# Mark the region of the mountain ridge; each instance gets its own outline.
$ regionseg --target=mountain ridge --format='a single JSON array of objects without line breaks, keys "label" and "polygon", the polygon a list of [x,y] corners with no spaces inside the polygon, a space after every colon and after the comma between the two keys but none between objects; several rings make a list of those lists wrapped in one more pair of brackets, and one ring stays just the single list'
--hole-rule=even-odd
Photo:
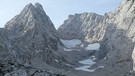
[{"label": "mountain ridge", "polygon": [[[34,71],[32,71],[32,75],[36,76],[37,73],[37,76],[44,74],[42,75],[51,75],[56,76],[57,74],[60,75],[59,72],[64,70],[61,69],[64,67],[70,68],[66,64],[70,63],[74,63],[65,53],[63,48],[61,47],[63,46],[58,36],[53,24],[48,16],[47,16],[42,7],[43,6],[38,3],[37,3],[34,5],[30,3],[31,4],[26,5],[24,9],[22,10],[20,14],[16,16],[5,24],[5,28],[1,29],[1,43],[0,47],[1,47],[0,53],[1,51],[0,58],[0,64],[2,69],[0,69],[2,74],[4,74],[1,76],[10,75],[15,76],[16,73],[17,75],[18,76],[28,76],[30,71],[34,69]],[[44,72],[37,72],[36,70],[41,70]],[[53,73],[51,72],[49,71],[53,71]],[[9,68],[12,67],[12,69]]]},{"label": "mountain ridge", "polygon": [[61,25],[58,29],[58,31],[60,35],[60,37],[64,39],[64,38],[69,39],[73,39],[75,38],[83,40],[88,42],[92,41],[90,40],[95,38],[92,38],[94,34],[97,35],[95,31],[97,30],[97,27],[100,22],[103,18],[104,17],[95,13],[87,13],[85,12],[83,13],[73,15],[69,15],[68,19],[64,21],[63,25]]},{"label": "mountain ridge", "polygon": [[88,12],[73,15],[69,15],[68,19],[64,21],[64,23],[60,26],[58,30],[56,30],[48,15],[44,12],[42,5],[38,3],[26,5],[19,15],[16,16],[5,24],[5,28],[1,28],[0,31],[0,75],[3,76],[90,76],[88,75],[95,76],[134,76],[135,66],[134,67],[135,61],[135,52],[134,48],[135,44],[134,23],[135,23],[134,18],[135,18],[134,11],[134,0],[124,0],[120,5],[120,6],[113,11],[105,14],[104,16],[93,13],[86,13]]},{"label": "mountain ridge", "polygon": [[[100,45],[100,50],[98,51],[97,56],[99,60],[98,62],[97,60],[97,66],[99,63],[99,65],[103,64],[104,65],[104,69],[105,71],[101,73],[101,76],[107,75],[108,76],[122,76],[127,75],[125,76],[130,76],[129,73],[132,73],[134,70],[134,58],[135,60],[134,53],[134,48],[135,44],[134,39],[134,27],[134,8],[135,4],[134,0],[123,0],[123,1],[119,6],[118,8],[117,8],[113,11],[105,14],[104,17],[98,25],[97,29],[99,29],[93,32],[97,32],[97,35],[98,39],[94,39],[95,33],[92,37],[93,39],[88,40],[88,42],[99,42],[101,46]],[[70,29],[69,28],[60,32],[61,34],[65,34],[62,32]],[[76,31],[75,31],[77,34],[79,37],[79,33]],[[66,28],[67,26],[66,24],[62,24],[65,25]],[[67,32],[71,33],[73,32],[69,31]],[[67,38],[69,37],[65,38],[63,39],[69,39]],[[82,39],[80,39],[84,41],[86,40]],[[74,25],[74,27],[76,26],[78,25]],[[64,37],[59,36],[62,38]],[[80,22],[79,20],[78,22]],[[89,30],[88,28],[87,30]],[[59,29],[58,30],[59,32]],[[72,40],[72,37],[71,38]]]}]

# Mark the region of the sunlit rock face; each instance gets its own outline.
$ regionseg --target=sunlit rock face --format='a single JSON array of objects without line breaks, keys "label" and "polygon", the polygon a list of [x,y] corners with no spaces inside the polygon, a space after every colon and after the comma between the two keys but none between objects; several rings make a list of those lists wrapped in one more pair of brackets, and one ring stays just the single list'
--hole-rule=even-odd
[{"label": "sunlit rock face", "polygon": [[[131,63],[132,61],[132,59],[131,58],[134,45],[134,34],[135,32],[133,30],[135,29],[134,24],[135,23],[134,18],[135,17],[134,14],[134,9],[135,3],[134,5],[134,0],[124,0],[117,9],[112,12],[108,13],[107,16],[108,16],[107,21],[109,23],[113,23],[112,25],[108,25],[106,29],[106,32],[102,43],[104,44],[106,41],[107,45],[106,47],[109,49],[107,50],[109,53],[107,55],[110,60],[112,57],[113,62],[120,63],[126,62]],[[124,65],[123,66],[124,68]]]},{"label": "sunlit rock face", "polygon": [[[0,75],[3,76],[50,76],[48,75],[55,76],[62,76],[62,74],[73,76],[117,76],[135,76],[132,74],[135,69],[135,52],[134,48],[135,44],[135,25],[134,27],[135,21],[134,22],[135,16],[135,0],[124,0],[117,9],[111,12],[107,13],[103,16],[93,13],[85,13],[70,15],[68,19],[59,27],[57,32],[53,24],[49,18],[44,11],[42,7],[39,3],[34,4],[29,4],[24,8],[20,14],[16,16],[8,22],[6,23],[5,28],[0,28]],[[79,73],[78,70],[82,70]]]},{"label": "sunlit rock face", "polygon": [[[133,51],[135,38],[134,37],[135,34],[134,29],[135,29],[134,22],[135,24],[134,17],[135,17],[134,14],[134,9],[135,3],[134,5],[134,0],[125,0],[120,4],[121,5],[112,12],[106,14],[106,19],[102,20],[105,21],[107,23],[106,25],[104,37],[102,41],[101,42],[101,46],[99,54],[99,58],[103,58],[101,57],[103,56],[107,57],[106,61],[108,65],[114,65],[112,66],[116,67],[114,72],[116,72],[113,74],[124,74],[124,72],[128,72],[133,70],[133,62],[134,58],[132,61],[132,53]],[[124,71],[120,71],[122,72],[115,70],[117,69],[121,69]],[[103,23],[102,25],[104,25]]]},{"label": "sunlit rock face", "polygon": [[135,46],[134,49],[132,53],[133,65],[133,69],[135,72]]},{"label": "sunlit rock face", "polygon": [[[11,76],[15,76],[15,74],[19,74],[16,76],[31,76],[25,70],[30,71],[33,69],[35,70],[32,74],[34,75],[32,76],[40,76],[41,71],[39,74],[35,75],[34,74],[38,73],[36,70],[44,70],[49,69],[46,71],[42,71],[43,75],[47,75],[51,74],[54,76],[52,71],[51,73],[48,71],[52,70],[50,71],[58,70],[55,68],[62,68],[69,67],[64,63],[72,63],[72,59],[68,58],[71,59],[67,61],[68,57],[64,52],[62,46],[62,44],[57,34],[57,32],[53,24],[48,16],[47,16],[42,7],[39,3],[37,3],[34,5],[30,3],[31,4],[26,5],[24,9],[22,10],[20,14],[16,16],[12,19],[6,23],[5,28],[1,29],[0,30],[0,53],[0,67],[1,69],[0,70],[2,74],[6,74],[6,76],[13,75]],[[10,68],[13,67],[12,69]]]},{"label": "sunlit rock face", "polygon": [[103,17],[103,16],[93,13],[85,13],[87,12],[73,15],[69,15],[68,19],[64,21],[64,23],[58,28],[58,32],[61,38],[66,39],[78,39],[86,41],[95,41],[100,40],[100,35],[99,37],[98,30],[99,30],[98,27],[100,26],[98,26],[101,21],[102,21]]},{"label": "sunlit rock face", "polygon": [[[34,61],[34,59],[37,55],[37,58],[42,59],[46,62],[49,63],[53,62],[53,54],[58,55],[55,57],[60,57],[62,56],[58,54],[60,43],[60,42],[57,36],[56,29],[55,29],[53,24],[50,20],[49,18],[44,11],[42,7],[39,3],[34,4],[36,5],[29,4],[24,8],[20,14],[16,16],[8,22],[7,23],[5,26],[5,29],[9,31],[9,38],[11,41],[11,51],[15,50],[14,51],[15,57],[19,59],[17,60],[21,63],[25,62],[30,63],[32,58]],[[48,58],[45,56],[50,55],[50,57]],[[52,51],[53,53],[50,52]],[[43,55],[43,59],[42,57]]]}]

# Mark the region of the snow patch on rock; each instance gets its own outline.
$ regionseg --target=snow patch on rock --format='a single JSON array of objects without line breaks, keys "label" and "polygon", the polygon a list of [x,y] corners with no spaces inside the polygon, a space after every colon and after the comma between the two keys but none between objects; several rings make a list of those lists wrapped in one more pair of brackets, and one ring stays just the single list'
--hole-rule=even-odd
[{"label": "snow patch on rock", "polygon": [[87,68],[90,68],[90,66],[83,66],[81,67],[75,68],[75,70],[80,70],[90,72],[94,72],[96,70],[94,69],[91,70]]},{"label": "snow patch on rock", "polygon": [[87,50],[99,50],[100,46],[100,44],[98,43],[92,43],[94,44],[90,44],[84,49]]},{"label": "snow patch on rock", "polygon": [[96,63],[97,62],[95,62],[91,59],[85,59],[87,60],[80,61],[78,62],[85,65],[89,65],[90,66]]},{"label": "snow patch on rock", "polygon": [[85,66],[78,67],[74,69],[76,70],[80,70],[90,72],[94,72],[96,70],[94,69],[90,70],[92,69],[88,69],[97,62],[94,62],[95,58],[96,60],[95,56],[91,56],[90,58],[85,60],[80,61],[78,62],[84,65]]},{"label": "snow patch on rock", "polygon": [[73,49],[64,48],[65,51],[72,51]]},{"label": "snow patch on rock", "polygon": [[53,59],[57,62],[60,62],[56,59]]},{"label": "snow patch on rock", "polygon": [[81,44],[80,47],[83,48],[84,46],[84,44]]},{"label": "snow patch on rock", "polygon": [[76,47],[76,46],[81,44],[81,40],[78,39],[66,40],[61,39],[61,41],[67,48],[71,48]]}]

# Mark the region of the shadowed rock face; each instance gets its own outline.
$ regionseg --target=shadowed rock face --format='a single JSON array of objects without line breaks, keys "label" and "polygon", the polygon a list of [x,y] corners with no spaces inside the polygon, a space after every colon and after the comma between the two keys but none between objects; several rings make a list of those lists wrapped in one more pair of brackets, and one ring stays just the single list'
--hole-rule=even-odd
[{"label": "shadowed rock face", "polygon": [[6,60],[9,60],[13,58],[12,53],[10,53],[9,48],[7,48],[11,46],[9,41],[8,38],[8,31],[2,28],[0,28],[0,53],[1,51],[0,56],[0,61],[2,62]]}]

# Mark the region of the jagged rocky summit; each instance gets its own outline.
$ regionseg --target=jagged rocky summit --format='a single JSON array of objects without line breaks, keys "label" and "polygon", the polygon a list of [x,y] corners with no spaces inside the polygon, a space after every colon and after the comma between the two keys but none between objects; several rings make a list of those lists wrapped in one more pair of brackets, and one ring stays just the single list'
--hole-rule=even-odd
[{"label": "jagged rocky summit", "polygon": [[[63,46],[57,34],[53,24],[48,16],[47,16],[42,7],[39,3],[37,3],[34,5],[30,3],[31,4],[26,5],[26,7],[22,10],[20,14],[16,16],[12,19],[6,23],[5,28],[1,28],[0,31],[0,76],[51,76],[49,75],[54,76],[61,75],[63,74],[59,72],[64,71],[60,68],[70,67],[65,64],[72,63],[72,59],[68,58],[68,57],[64,52],[62,46]],[[69,60],[66,59],[71,59]]]},{"label": "jagged rocky summit", "polygon": [[5,27],[0,29],[0,76],[135,76],[134,72],[135,70],[135,48],[134,50],[135,42],[135,31],[134,33],[135,25],[134,27],[135,21],[134,22],[135,14],[135,0],[123,0],[123,1],[118,8],[111,12],[107,13],[103,16],[95,13],[84,13],[72,15],[69,15],[68,19],[64,21],[64,23],[56,30],[53,24],[50,19],[44,11],[42,6],[38,2],[34,5],[30,3],[21,11],[21,13],[6,23]]},{"label": "jagged rocky summit", "polygon": [[88,13],[86,12],[84,13],[72,15],[69,15],[67,20],[65,20],[63,24],[58,28],[58,32],[59,34],[62,39],[78,39],[83,40],[88,42],[92,41],[96,41],[100,40],[100,36],[98,34],[99,28],[98,30],[99,24],[103,19],[103,16],[101,15],[99,15],[95,13]]}]

